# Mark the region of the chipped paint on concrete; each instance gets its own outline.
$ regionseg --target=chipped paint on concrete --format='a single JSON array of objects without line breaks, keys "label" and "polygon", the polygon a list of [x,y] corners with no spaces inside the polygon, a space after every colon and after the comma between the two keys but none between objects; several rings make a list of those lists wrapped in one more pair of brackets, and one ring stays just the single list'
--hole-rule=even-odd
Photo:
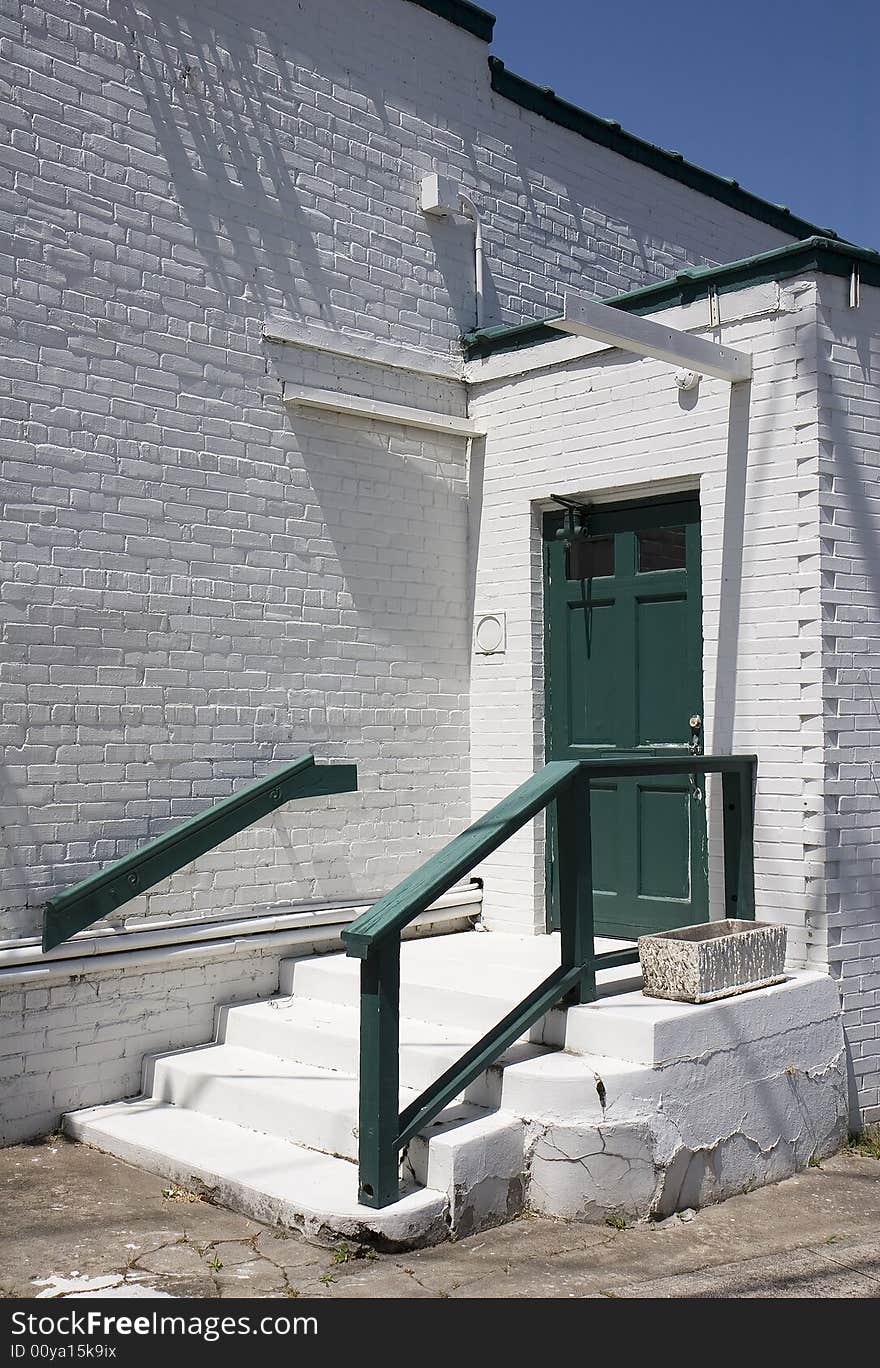
[{"label": "chipped paint on concrete", "polygon": [[618,1099],[604,1114],[615,1118],[599,1124],[549,1125],[533,1122],[529,1150],[527,1199],[530,1206],[544,1214],[589,1219],[613,1211],[631,1218],[664,1217],[689,1208],[696,1208],[790,1176],[835,1151],[846,1139],[847,1085],[844,1049],[839,1039],[837,1052],[810,1070],[787,1064],[770,1076],[748,1082],[715,1074],[703,1064],[703,1087],[697,1086],[692,1060],[680,1061],[686,1067],[678,1076],[672,1067],[650,1071],[662,1085],[651,1097]]},{"label": "chipped paint on concrete", "polygon": [[524,1169],[524,1130],[521,1119],[500,1110],[472,1119],[444,1115],[444,1120],[436,1123],[409,1144],[404,1162],[404,1171],[425,1187],[445,1193],[447,1198],[447,1223],[450,1235],[460,1238],[510,1219],[522,1210],[525,1186]]},{"label": "chipped paint on concrete", "polygon": [[[260,1006],[230,1009],[220,1017],[224,1034],[246,1013],[259,1018],[259,1032],[165,1058],[181,1089],[70,1114],[64,1125],[76,1137],[266,1222],[301,1230],[316,1242],[348,1239],[384,1248],[413,1248],[465,1235],[508,1220],[526,1205],[548,1215],[595,1219],[612,1212],[634,1219],[699,1206],[791,1175],[837,1147],[847,1131],[847,1082],[839,997],[833,981],[815,972],[793,972],[784,984],[701,1006],[655,999],[627,990],[563,1012],[565,1050],[536,1045],[512,1051],[476,1101],[454,1103],[412,1142],[404,1159],[404,1196],[380,1211],[358,1204],[353,1128],[357,1125],[357,1082],[351,1069],[357,1042],[357,966],[339,956],[297,961],[294,1002],[306,1005],[302,1018]],[[462,936],[470,945],[419,943],[402,961],[406,1015],[400,1084],[417,1093],[467,1046],[467,1032],[443,1034],[453,1006],[474,1036],[501,1012],[510,966],[520,964],[523,945],[507,945],[501,962],[480,975],[460,962],[492,937]],[[190,1077],[210,1079],[211,1094],[189,1089]],[[317,1061],[300,1070],[294,1060]],[[319,1020],[309,1007],[322,1003]]]},{"label": "chipped paint on concrete", "polygon": [[530,1155],[528,1197],[530,1207],[543,1214],[584,1219],[596,1219],[611,1211],[634,1218],[647,1214],[653,1199],[657,1180],[649,1124],[643,1121],[579,1130],[573,1127],[553,1126],[537,1129]]},{"label": "chipped paint on concrete", "polygon": [[69,1276],[54,1274],[48,1277],[33,1279],[34,1285],[44,1289],[36,1294],[37,1299],[99,1298],[114,1297],[153,1297],[168,1298],[172,1294],[129,1279],[124,1272],[86,1277],[73,1270]]}]

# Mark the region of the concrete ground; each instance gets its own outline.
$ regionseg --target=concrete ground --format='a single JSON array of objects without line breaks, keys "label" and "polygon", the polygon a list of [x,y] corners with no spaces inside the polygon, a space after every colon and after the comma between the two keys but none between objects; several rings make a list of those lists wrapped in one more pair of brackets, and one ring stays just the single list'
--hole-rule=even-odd
[{"label": "concrete ground", "polygon": [[0,1240],[0,1292],[4,1296],[52,1297],[105,1287],[113,1295],[220,1297],[667,1297],[875,1297],[880,1295],[880,1160],[843,1153],[793,1179],[663,1223],[623,1229],[529,1217],[451,1245],[401,1254],[371,1254],[346,1246],[322,1247],[204,1202],[156,1177],[86,1147],[53,1136],[38,1144],[0,1150],[2,1233]]}]

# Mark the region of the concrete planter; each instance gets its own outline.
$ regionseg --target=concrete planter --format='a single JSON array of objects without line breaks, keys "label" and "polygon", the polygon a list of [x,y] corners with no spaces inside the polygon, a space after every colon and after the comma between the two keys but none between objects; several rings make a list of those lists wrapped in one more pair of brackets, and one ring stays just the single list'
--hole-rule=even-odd
[{"label": "concrete planter", "polygon": [[648,996],[697,1003],[707,1002],[783,981],[787,930],[781,926],[744,920],[728,919],[639,937],[638,945],[643,977],[643,993]]}]

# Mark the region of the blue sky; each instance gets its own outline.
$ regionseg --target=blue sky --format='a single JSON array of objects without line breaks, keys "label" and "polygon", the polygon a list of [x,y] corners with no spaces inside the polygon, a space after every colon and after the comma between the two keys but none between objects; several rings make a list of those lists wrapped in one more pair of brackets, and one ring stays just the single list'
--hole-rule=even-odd
[{"label": "blue sky", "polygon": [[880,0],[760,0],[663,3],[659,0],[481,0],[498,17],[491,51],[518,73],[601,116],[618,120],[623,127],[721,174],[735,177],[744,187],[864,246],[880,248]]}]

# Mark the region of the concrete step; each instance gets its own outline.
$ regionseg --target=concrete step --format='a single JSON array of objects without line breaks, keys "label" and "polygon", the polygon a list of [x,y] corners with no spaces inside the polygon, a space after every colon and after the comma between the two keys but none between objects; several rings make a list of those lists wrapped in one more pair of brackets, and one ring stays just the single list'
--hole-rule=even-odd
[{"label": "concrete step", "polygon": [[[422,969],[421,965],[407,966],[408,972],[405,978],[401,964],[400,1013],[407,1018],[439,1024],[453,1022],[472,1031],[478,1037],[505,1016],[515,1001],[520,1001],[540,980],[520,974],[507,979],[508,993],[493,989],[491,984],[481,983],[478,975],[463,972],[458,982],[432,981],[426,965],[424,977],[415,977],[413,970]],[[281,964],[280,987],[282,993],[294,994],[301,999],[355,1008],[359,1001],[359,963],[342,955],[327,955],[316,959],[286,961]]]},{"label": "concrete step", "polygon": [[[223,1007],[218,1014],[217,1041],[227,1044],[356,1076],[359,1059],[359,1008],[295,996],[280,996],[269,1000]],[[400,1023],[400,1082],[403,1087],[420,1092],[456,1061],[477,1039],[479,1031],[402,1017]],[[523,1041],[510,1048],[500,1060],[469,1087],[463,1099],[487,1108],[501,1106],[502,1068],[545,1056],[548,1047]]]},{"label": "concrete step", "polygon": [[77,1139],[192,1190],[208,1193],[213,1200],[268,1224],[294,1227],[315,1240],[331,1241],[344,1237],[405,1249],[436,1242],[448,1236],[448,1199],[444,1192],[417,1185],[411,1176],[403,1182],[401,1200],[376,1212],[357,1203],[357,1168],[350,1162],[298,1146],[277,1136],[255,1133],[231,1122],[147,1098],[69,1113],[64,1122],[66,1132]]},{"label": "concrete step", "polygon": [[[559,936],[528,937],[468,932],[401,944],[401,1016],[441,1024],[451,1023],[480,1035],[492,1027],[560,964]],[[354,1009],[359,1001],[359,961],[344,955],[334,954],[281,962],[280,987],[281,994]],[[542,1038],[549,1044],[562,1044],[563,1013],[548,1014],[544,1028],[537,1027],[529,1034],[534,1041]],[[631,981],[638,984],[637,965],[602,972],[598,980],[605,991]],[[603,941],[602,949],[621,948],[625,942]]]},{"label": "concrete step", "polygon": [[[402,1162],[407,1185],[401,1200],[379,1213],[358,1206],[356,1183],[358,964],[341,956],[321,956],[284,965],[285,997],[221,1010],[217,1044],[157,1056],[145,1071],[152,1097],[73,1114],[66,1121],[71,1134],[188,1185],[198,1181],[216,1190],[217,1199],[259,1216],[331,1233],[406,1245],[468,1233],[507,1219],[526,1203],[547,1215],[599,1217],[609,1211],[631,1215],[661,1214],[719,1199],[756,1182],[777,1181],[833,1149],[846,1130],[845,1055],[836,985],[823,975],[797,970],[783,984],[701,1006],[663,1002],[624,990],[590,1005],[551,1013],[536,1029],[541,1041],[565,1043],[565,1051],[522,1042],[409,1144]],[[402,1106],[406,1104],[558,962],[558,940],[464,933],[403,945]]]},{"label": "concrete step", "polygon": [[[358,1083],[355,1075],[228,1044],[216,1044],[152,1057],[145,1067],[145,1092],[159,1101],[223,1120],[228,1120],[254,1131],[274,1135],[301,1145],[354,1161],[357,1155]],[[447,1108],[438,1119],[439,1123],[475,1119],[484,1110],[466,1102]],[[418,1096],[414,1089],[400,1088],[401,1110]]]},{"label": "concrete step", "polygon": [[[579,1055],[523,1041],[513,1046],[458,1099],[488,1109],[499,1109],[535,1120],[555,1119],[561,1116],[602,1119],[604,1111],[635,1090],[643,1091],[650,1083],[648,1068],[598,1055]],[[218,1014],[218,1042],[292,1062],[300,1061],[353,1078],[358,1072],[359,1011],[318,1000],[280,997],[271,1000],[223,1007]],[[400,1081],[403,1089],[421,1092],[474,1043],[476,1032],[401,1018]]]},{"label": "concrete step", "polygon": [[587,1055],[612,1053],[619,1060],[655,1067],[667,1066],[672,1062],[707,1058],[719,1052],[753,1060],[762,1043],[777,1035],[782,1021],[791,1034],[809,1027],[811,1048],[823,1023],[835,1039],[838,1031],[839,999],[836,986],[828,976],[810,970],[791,971],[782,983],[707,1004],[693,1004],[646,997],[640,992],[622,992],[582,1007],[570,1008],[565,1015],[564,1044],[567,1051]]}]

